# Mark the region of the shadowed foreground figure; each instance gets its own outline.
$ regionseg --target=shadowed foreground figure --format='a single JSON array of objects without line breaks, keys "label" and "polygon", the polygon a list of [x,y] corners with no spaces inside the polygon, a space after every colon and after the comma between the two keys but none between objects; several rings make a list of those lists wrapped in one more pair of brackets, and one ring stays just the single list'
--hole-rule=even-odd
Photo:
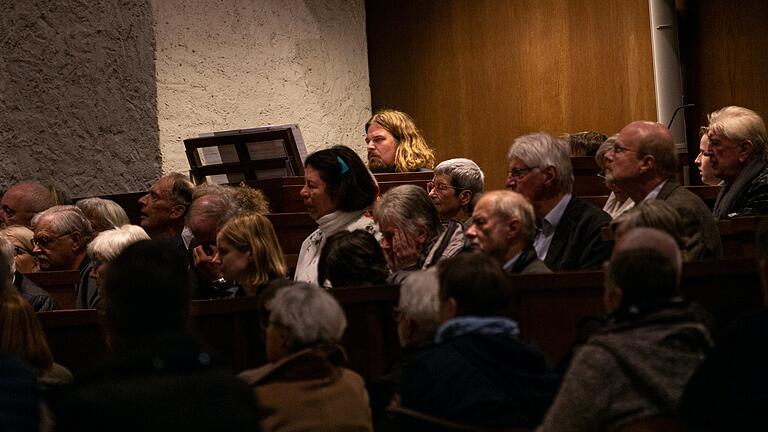
[{"label": "shadowed foreground figure", "polygon": [[258,430],[254,399],[249,389],[232,374],[215,367],[212,356],[187,334],[189,299],[186,260],[182,253],[168,243],[145,240],[129,246],[109,264],[103,287],[103,327],[112,355],[102,364],[87,375],[76,377],[76,385],[53,395],[49,401],[60,431],[138,431],[142,430],[217,431]]}]

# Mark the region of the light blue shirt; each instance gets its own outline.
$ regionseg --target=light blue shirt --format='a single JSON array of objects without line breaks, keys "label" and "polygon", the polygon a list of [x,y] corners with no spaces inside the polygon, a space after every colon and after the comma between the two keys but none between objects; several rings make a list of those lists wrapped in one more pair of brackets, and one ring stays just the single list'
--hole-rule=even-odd
[{"label": "light blue shirt", "polygon": [[642,201],[646,201],[656,199],[661,190],[668,180],[664,180],[651,191]]},{"label": "light blue shirt", "polygon": [[547,253],[553,239],[556,228],[560,221],[568,204],[572,198],[572,194],[567,192],[558,203],[540,222],[541,226],[539,228],[538,233],[534,241],[534,247],[540,260],[545,260]]}]

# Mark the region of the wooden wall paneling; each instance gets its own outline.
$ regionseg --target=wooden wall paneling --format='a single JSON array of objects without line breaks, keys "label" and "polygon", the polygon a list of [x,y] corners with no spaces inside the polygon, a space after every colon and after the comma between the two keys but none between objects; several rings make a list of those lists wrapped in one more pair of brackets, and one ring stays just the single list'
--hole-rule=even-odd
[{"label": "wooden wall paneling", "polygon": [[647,2],[582,0],[470,1],[453,0],[426,2],[367,0],[369,65],[373,108],[395,108],[411,113],[441,160],[462,156],[475,160],[487,174],[487,189],[503,188],[507,149],[517,135],[543,130],[555,134],[595,129],[611,135],[633,119],[655,119],[655,101]]}]

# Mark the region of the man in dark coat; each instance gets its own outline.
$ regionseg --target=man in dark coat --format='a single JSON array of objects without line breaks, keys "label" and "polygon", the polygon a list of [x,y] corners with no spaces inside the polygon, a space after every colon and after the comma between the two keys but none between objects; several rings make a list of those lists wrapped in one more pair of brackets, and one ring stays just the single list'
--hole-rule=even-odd
[{"label": "man in dark coat", "polygon": [[609,215],[596,207],[572,195],[573,181],[573,172],[568,144],[545,133],[536,133],[516,138],[510,148],[508,155],[509,162],[506,183],[508,189],[522,194],[533,206],[535,212],[538,231],[534,241],[534,247],[539,258],[553,271],[566,270],[594,269],[600,266],[610,256],[612,243],[602,240],[602,228],[608,225],[611,219]]},{"label": "man in dark coat", "polygon": [[612,167],[610,175],[614,183],[628,194],[637,205],[646,200],[657,199],[665,201],[677,211],[683,222],[687,256],[692,260],[718,258],[722,256],[722,244],[717,225],[709,209],[702,200],[679,184],[675,177],[678,161],[671,132],[664,126],[658,123],[646,121],[636,121],[627,125],[618,133],[615,146],[605,155]]}]

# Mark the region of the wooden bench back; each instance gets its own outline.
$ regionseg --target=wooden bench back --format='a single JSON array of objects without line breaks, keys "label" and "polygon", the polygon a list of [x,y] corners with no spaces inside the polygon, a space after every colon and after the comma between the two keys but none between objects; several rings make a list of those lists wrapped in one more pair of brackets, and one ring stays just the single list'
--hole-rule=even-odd
[{"label": "wooden bench back", "polygon": [[58,305],[59,309],[75,309],[76,299],[76,287],[80,280],[80,276],[79,271],[75,270],[69,271],[49,271],[30,273],[24,275],[40,287],[48,292],[54,299]]}]

